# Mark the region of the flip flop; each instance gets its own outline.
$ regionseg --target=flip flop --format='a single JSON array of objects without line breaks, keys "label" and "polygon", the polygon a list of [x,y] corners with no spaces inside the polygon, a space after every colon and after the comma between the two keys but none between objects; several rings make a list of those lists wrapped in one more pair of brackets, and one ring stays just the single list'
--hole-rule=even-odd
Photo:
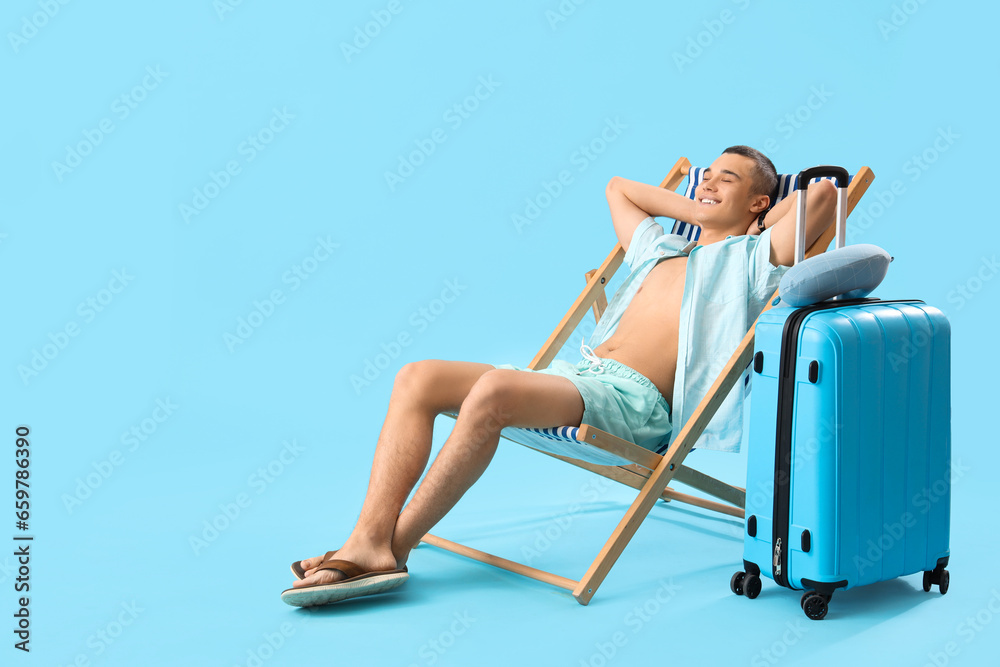
[{"label": "flip flop", "polygon": [[[291,564],[291,570],[297,579],[301,580],[305,578],[305,571],[301,565],[301,561],[297,561]],[[336,550],[326,552],[321,563],[332,559],[337,552]]]},{"label": "flip flop", "polygon": [[334,559],[322,562],[317,569],[327,569],[341,572],[346,578],[327,584],[316,584],[304,587],[287,589],[281,593],[282,601],[292,606],[305,607],[332,603],[356,597],[381,593],[397,587],[405,583],[409,576],[406,567],[394,570],[366,572],[363,568],[349,561]]}]

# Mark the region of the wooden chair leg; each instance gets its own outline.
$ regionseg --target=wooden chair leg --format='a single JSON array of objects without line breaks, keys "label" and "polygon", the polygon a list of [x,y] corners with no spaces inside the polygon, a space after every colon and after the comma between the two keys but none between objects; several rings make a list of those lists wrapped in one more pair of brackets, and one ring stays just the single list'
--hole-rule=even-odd
[{"label": "wooden chair leg", "polygon": [[665,458],[663,464],[651,475],[635,500],[577,586],[573,591],[574,598],[582,605],[588,604],[598,588],[652,507],[658,497],[662,494],[673,475],[674,464],[667,465]]}]

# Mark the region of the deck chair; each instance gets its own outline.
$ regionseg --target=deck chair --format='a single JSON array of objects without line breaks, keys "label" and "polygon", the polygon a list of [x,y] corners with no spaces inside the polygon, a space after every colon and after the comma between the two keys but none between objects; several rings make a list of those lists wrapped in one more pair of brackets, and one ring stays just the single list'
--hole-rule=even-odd
[{"label": "deck chair", "polygon": [[[755,323],[746,334],[702,401],[662,455],[586,424],[543,429],[504,428],[502,437],[639,490],[638,495],[582,578],[574,580],[480,551],[428,533],[422,542],[528,577],[569,590],[580,604],[587,605],[657,500],[678,501],[738,518],[744,518],[745,489],[721,482],[682,463],[732,388],[744,376],[753,356]],[[586,273],[587,282],[585,288],[529,365],[531,369],[546,368],[590,309],[598,320],[607,306],[605,287],[623,262],[625,250],[617,244],[598,269]],[[673,190],[688,176],[687,196],[691,199],[705,169],[691,166],[688,159],[681,157],[659,186]],[[874,173],[864,166],[851,179],[845,201],[840,201],[849,215],[873,181]],[[806,252],[807,258],[824,252],[836,232],[832,225]],[[793,191],[797,184],[797,175],[780,175],[776,203]],[[672,232],[696,240],[701,229],[685,223],[676,222]],[[716,499],[712,500],[676,491],[668,485],[672,482],[681,483]]]}]

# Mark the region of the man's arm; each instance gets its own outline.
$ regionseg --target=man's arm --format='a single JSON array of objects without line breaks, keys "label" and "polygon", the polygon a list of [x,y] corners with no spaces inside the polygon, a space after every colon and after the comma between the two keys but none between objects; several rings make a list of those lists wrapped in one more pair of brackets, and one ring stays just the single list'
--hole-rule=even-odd
[{"label": "man's arm", "polygon": [[[792,266],[794,259],[795,224],[798,191],[778,203],[765,217],[765,224],[771,231],[770,263],[775,266]],[[806,205],[806,250],[810,247],[835,220],[837,189],[832,181],[824,179],[816,183],[809,184]],[[750,229],[757,227],[755,222]],[[771,220],[776,220],[772,227]]]},{"label": "man's arm", "polygon": [[675,218],[684,221],[689,221],[693,218],[694,202],[682,195],[657,186],[642,183],[618,177],[613,177],[606,188],[606,195],[616,234],[623,248],[627,251],[633,234],[641,221],[647,217],[661,216]]}]

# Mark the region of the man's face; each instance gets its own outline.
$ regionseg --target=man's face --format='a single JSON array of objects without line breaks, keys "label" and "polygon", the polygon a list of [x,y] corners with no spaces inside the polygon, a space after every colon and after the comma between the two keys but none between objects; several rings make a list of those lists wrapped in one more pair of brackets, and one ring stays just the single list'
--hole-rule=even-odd
[{"label": "man's face", "polygon": [[752,185],[750,176],[754,164],[752,160],[744,156],[733,154],[722,154],[705,172],[702,181],[696,189],[695,200],[695,222],[700,226],[711,229],[731,227],[739,223],[747,225],[767,207],[767,198],[760,195],[751,195]]}]

